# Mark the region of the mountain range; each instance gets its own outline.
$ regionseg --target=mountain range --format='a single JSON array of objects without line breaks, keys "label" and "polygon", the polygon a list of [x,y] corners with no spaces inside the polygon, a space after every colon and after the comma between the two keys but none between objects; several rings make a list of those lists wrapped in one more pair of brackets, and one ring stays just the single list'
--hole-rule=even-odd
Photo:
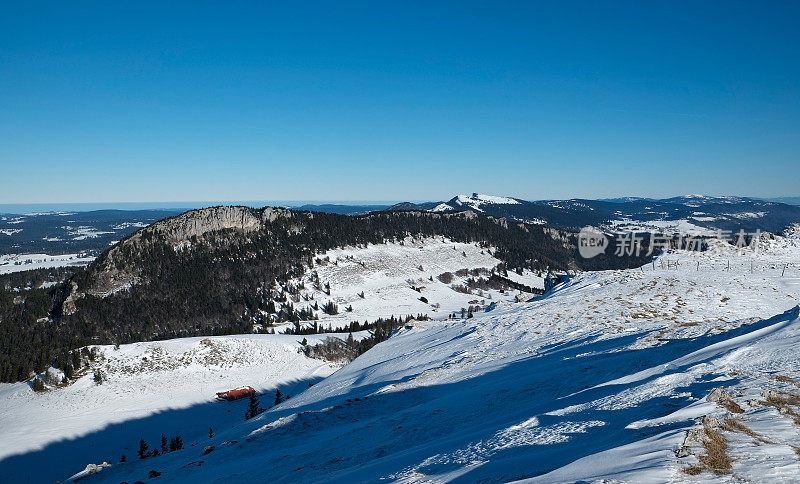
[{"label": "mountain range", "polygon": [[733,231],[744,230],[748,232],[759,230],[778,233],[792,223],[800,221],[800,206],[773,201],[742,197],[712,197],[693,195],[661,199],[630,197],[597,200],[583,199],[528,201],[516,198],[474,193],[470,195],[459,195],[447,201],[416,203],[405,202],[394,205],[388,210],[420,210],[440,212],[471,210],[495,217],[504,217],[509,219],[550,226],[567,230],[576,230],[589,225],[612,229],[632,226],[639,229],[682,230],[693,230],[701,233],[716,230]]}]

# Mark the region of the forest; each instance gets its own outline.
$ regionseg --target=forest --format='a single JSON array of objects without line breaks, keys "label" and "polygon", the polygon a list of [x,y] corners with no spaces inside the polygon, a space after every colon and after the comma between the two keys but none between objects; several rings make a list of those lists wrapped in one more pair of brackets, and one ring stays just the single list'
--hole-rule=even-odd
[{"label": "forest", "polygon": [[[259,231],[245,233],[229,228],[190,238],[190,249],[178,250],[157,232],[144,230],[143,243],[118,243],[124,258],[113,262],[115,270],[135,270],[138,282],[121,291],[103,295],[80,292],[93,284],[108,267],[108,249],[86,268],[63,273],[63,282],[50,288],[39,283],[54,276],[45,274],[9,275],[0,280],[0,381],[25,380],[53,365],[70,365],[69,351],[93,344],[117,344],[191,336],[249,333],[256,327],[267,328],[276,321],[315,320],[314,310],[296,309],[287,296],[297,289],[288,282],[314,268],[314,255],[336,247],[376,244],[413,237],[446,237],[456,242],[477,243],[491,248],[507,269],[560,270],[573,269],[592,270],[634,267],[646,262],[646,257],[603,255],[588,260],[578,257],[575,234],[530,224],[510,223],[484,216],[444,215],[421,212],[375,212],[361,217],[292,210],[291,215],[264,222]],[[76,286],[82,296],[75,299],[75,312],[64,311],[64,302]],[[337,307],[322,307],[318,310],[333,311]]]}]

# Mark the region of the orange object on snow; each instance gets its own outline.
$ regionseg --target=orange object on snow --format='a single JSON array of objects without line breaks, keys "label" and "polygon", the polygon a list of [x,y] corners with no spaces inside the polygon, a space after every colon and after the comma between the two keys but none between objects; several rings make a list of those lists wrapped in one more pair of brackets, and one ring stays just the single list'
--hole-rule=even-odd
[{"label": "orange object on snow", "polygon": [[216,393],[218,399],[231,401],[236,400],[247,397],[251,395],[255,394],[255,390],[249,386],[244,387]]}]

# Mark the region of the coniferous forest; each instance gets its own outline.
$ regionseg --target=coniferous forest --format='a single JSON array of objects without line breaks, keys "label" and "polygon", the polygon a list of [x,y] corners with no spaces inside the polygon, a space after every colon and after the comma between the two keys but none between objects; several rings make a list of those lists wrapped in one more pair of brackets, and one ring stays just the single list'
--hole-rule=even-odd
[{"label": "coniferous forest", "polygon": [[[265,221],[259,230],[246,232],[229,228],[191,236],[180,249],[153,227],[192,217],[196,210],[162,221],[142,230],[136,243],[129,243],[131,236],[117,244],[118,253],[112,261],[109,248],[87,267],[57,274],[66,279],[58,285],[37,289],[44,274],[9,274],[0,280],[0,381],[22,381],[52,365],[62,368],[71,364],[70,351],[91,344],[116,344],[189,336],[249,333],[262,320],[264,312],[274,314],[274,321],[314,320],[314,311],[294,307],[287,296],[298,289],[288,282],[314,268],[316,254],[336,247],[376,244],[413,237],[446,237],[456,242],[477,243],[492,249],[508,270],[527,268],[534,270],[591,270],[625,268],[645,263],[645,255],[617,257],[612,253],[587,260],[577,256],[576,234],[534,225],[508,222],[474,214],[436,214],[424,212],[378,212],[362,216],[354,216],[297,211]],[[134,284],[101,294],[92,290],[109,270],[136,275]],[[241,208],[259,217],[261,210]],[[319,306],[320,311],[345,310]],[[66,309],[71,298],[75,308]]]}]

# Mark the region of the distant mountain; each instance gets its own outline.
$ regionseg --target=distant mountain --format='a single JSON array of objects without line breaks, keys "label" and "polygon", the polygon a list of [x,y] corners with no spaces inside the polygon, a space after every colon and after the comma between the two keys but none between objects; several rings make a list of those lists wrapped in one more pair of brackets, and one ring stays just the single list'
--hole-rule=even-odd
[{"label": "distant mountain", "polygon": [[762,200],[781,203],[792,205],[800,205],[800,197],[790,197],[765,198]]},{"label": "distant mountain", "polygon": [[779,232],[792,223],[800,222],[800,206],[743,197],[710,197],[699,195],[691,195],[658,200],[645,198],[629,197],[599,200],[580,199],[527,201],[517,198],[474,193],[470,195],[459,195],[446,202],[431,202],[424,204],[399,204],[389,209],[406,210],[413,209],[435,211],[456,211],[471,210],[491,216],[545,225],[568,230],[575,230],[588,225],[611,228],[650,229],[705,232],[716,230],[737,230]]},{"label": "distant mountain", "polygon": [[[406,202],[402,202],[391,206],[385,210],[392,211],[418,211],[420,210],[425,211],[429,211],[438,212],[443,210],[437,210],[437,206],[443,205],[444,202],[424,202],[420,203]],[[448,206],[445,210],[451,210],[452,208]]]},{"label": "distant mountain", "polygon": [[80,212],[51,212],[16,214],[0,214],[0,255],[7,254],[41,253],[54,255],[59,254],[72,254],[82,252],[98,253],[137,230],[161,219],[173,216],[184,211],[183,209],[149,210],[99,210]]}]

